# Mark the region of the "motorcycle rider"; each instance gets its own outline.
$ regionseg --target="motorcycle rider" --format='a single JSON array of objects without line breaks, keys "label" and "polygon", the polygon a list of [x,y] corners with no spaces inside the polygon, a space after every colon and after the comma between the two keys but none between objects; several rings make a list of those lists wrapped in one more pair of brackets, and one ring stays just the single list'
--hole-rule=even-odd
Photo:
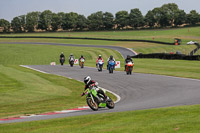
[{"label": "motorcycle rider", "polygon": [[[107,61],[107,70],[108,68],[109,61],[114,61],[115,63],[115,60],[111,54]],[[114,68],[115,70],[115,65]]]},{"label": "motorcycle rider", "polygon": [[60,62],[61,64],[61,60],[63,57],[65,62],[65,57],[63,53],[64,52],[61,52],[60,57]]},{"label": "motorcycle rider", "polygon": [[126,71],[127,64],[128,62],[132,62],[133,64],[133,60],[132,60],[130,55],[127,55],[127,58],[125,60],[125,70],[123,71]]},{"label": "motorcycle rider", "polygon": [[104,61],[101,55],[100,54],[96,61],[96,67],[97,65],[99,60],[102,60],[103,64],[104,62]]},{"label": "motorcycle rider", "polygon": [[69,57],[69,63],[70,65],[70,60],[73,59],[75,59],[72,53],[71,53]]},{"label": "motorcycle rider", "polygon": [[[98,85],[97,87],[98,83],[93,80],[92,80],[90,76],[88,76],[84,78],[85,87],[84,90],[85,92],[86,89],[91,87],[94,86],[96,91],[97,91],[97,95],[100,94],[102,94],[104,96],[104,100],[106,101],[108,97],[107,96],[102,89],[99,89]],[[81,95],[81,96],[85,95],[84,91]]]},{"label": "motorcycle rider", "polygon": [[84,59],[85,61],[85,58],[82,54],[81,57],[79,59],[79,66],[80,64],[81,59]]},{"label": "motorcycle rider", "polygon": [[80,58],[79,59],[79,63],[81,59],[84,59],[85,61],[85,58],[82,54]]}]

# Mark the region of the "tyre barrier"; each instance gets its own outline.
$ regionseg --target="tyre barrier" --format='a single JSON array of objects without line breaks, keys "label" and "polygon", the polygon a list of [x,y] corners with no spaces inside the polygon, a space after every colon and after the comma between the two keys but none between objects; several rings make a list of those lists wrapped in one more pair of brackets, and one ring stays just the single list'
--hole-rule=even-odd
[{"label": "tyre barrier", "polygon": [[191,55],[177,54],[160,53],[153,53],[149,54],[139,54],[135,56],[132,56],[132,58],[152,58],[163,59],[174,60],[178,60],[176,59],[181,60],[200,60],[200,55]]}]

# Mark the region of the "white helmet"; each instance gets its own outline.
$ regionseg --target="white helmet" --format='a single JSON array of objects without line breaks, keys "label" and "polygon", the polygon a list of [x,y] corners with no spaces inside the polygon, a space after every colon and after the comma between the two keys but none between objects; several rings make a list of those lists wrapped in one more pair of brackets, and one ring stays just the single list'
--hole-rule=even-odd
[{"label": "white helmet", "polygon": [[84,78],[84,81],[85,85],[88,85],[91,80],[91,78],[92,77],[88,76]]}]

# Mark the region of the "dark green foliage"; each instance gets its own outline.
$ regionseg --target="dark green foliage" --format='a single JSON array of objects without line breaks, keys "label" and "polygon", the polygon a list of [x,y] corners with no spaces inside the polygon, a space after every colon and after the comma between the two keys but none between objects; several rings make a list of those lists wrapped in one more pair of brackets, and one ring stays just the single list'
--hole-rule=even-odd
[{"label": "dark green foliage", "polygon": [[13,18],[13,20],[11,21],[11,25],[14,32],[22,32],[22,28],[23,24],[20,18],[21,17],[17,17]]},{"label": "dark green foliage", "polygon": [[129,15],[127,11],[120,11],[116,13],[115,16],[115,21],[117,25],[118,28],[123,28],[127,26],[128,26],[129,22]]},{"label": "dark green foliage", "polygon": [[0,19],[0,27],[3,27],[3,32],[9,32],[10,26],[10,25],[9,21],[8,21],[4,19]]},{"label": "dark green foliage", "polygon": [[40,12],[29,12],[31,13],[27,13],[26,18],[26,28],[29,32],[33,32],[34,30],[38,28],[38,24]]},{"label": "dark green foliage", "polygon": [[51,24],[53,32],[54,31],[58,30],[59,27],[60,29],[62,22],[62,17],[57,14],[53,13],[52,15],[52,19]]},{"label": "dark green foliage", "polygon": [[43,30],[50,31],[52,19],[52,12],[50,10],[46,10],[42,12],[39,17],[39,26],[38,27]]},{"label": "dark green foliage", "polygon": [[184,10],[178,10],[176,13],[174,21],[174,24],[175,26],[184,24],[186,21],[186,12],[185,14]]},{"label": "dark green foliage", "polygon": [[138,8],[134,8],[136,9],[132,9],[129,15],[129,25],[135,28],[139,27],[144,25],[144,18],[141,12]]},{"label": "dark green foliage", "polygon": [[79,30],[84,30],[82,29],[87,28],[87,18],[83,15],[78,15],[77,20],[76,28]]},{"label": "dark green foliage", "polygon": [[105,12],[104,14],[103,12],[103,24],[105,29],[108,30],[112,29],[114,25],[114,18],[113,14],[109,12]]},{"label": "dark green foliage", "polygon": [[192,10],[192,12],[191,10],[189,14],[187,14],[187,22],[192,25],[193,25],[199,22],[200,20],[200,15],[195,11],[197,10]]},{"label": "dark green foliage", "polygon": [[155,25],[156,21],[155,17],[154,19],[154,15],[153,11],[149,10],[151,11],[148,11],[145,17],[145,20],[144,20],[146,24],[147,25],[151,27],[153,27]]},{"label": "dark green foliage", "polygon": [[98,11],[100,12],[93,13],[89,16],[88,17],[88,26],[90,30],[102,30],[104,26],[103,19],[103,12],[102,11]]}]

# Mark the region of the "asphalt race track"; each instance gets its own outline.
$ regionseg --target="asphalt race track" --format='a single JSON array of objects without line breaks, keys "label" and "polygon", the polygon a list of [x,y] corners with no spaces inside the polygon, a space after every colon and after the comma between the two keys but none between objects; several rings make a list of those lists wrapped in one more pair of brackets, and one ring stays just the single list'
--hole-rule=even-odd
[{"label": "asphalt race track", "polygon": [[11,120],[7,121],[0,121],[0,123],[6,123],[19,122],[39,120],[58,118],[73,116],[85,115],[92,114],[114,112],[118,112],[134,110],[139,110],[165,107],[183,105],[187,105],[200,104],[200,80],[173,77],[167,76],[148,74],[134,73],[131,75],[126,75],[125,72],[114,71],[114,74],[109,74],[107,70],[103,70],[102,72],[98,72],[96,68],[86,67],[82,69],[78,66],[71,67],[67,65],[62,66],[58,65],[54,66],[46,65],[34,65],[30,66],[27,66],[35,69],[49,73],[59,75],[70,78],[83,81],[84,77],[89,75],[93,79],[98,82],[100,86],[113,92],[119,95],[121,99],[116,105],[114,109],[108,110],[110,109],[101,109],[98,111],[92,111],[91,109],[69,113],[57,114],[53,115],[37,116],[24,119]]},{"label": "asphalt race track", "polygon": [[191,105],[200,103],[200,80],[187,79],[183,78],[178,78],[174,77],[157,75],[147,74],[134,73],[131,75],[126,75],[125,72],[114,71],[114,74],[109,74],[107,70],[105,70],[102,72],[98,72],[97,69],[93,68],[86,67],[82,69],[78,66],[71,67],[69,66],[64,66],[56,65],[58,66],[42,65],[29,66],[29,67],[40,70],[45,72],[63,76],[72,78],[78,80],[83,80],[84,76],[90,75],[93,79],[97,81],[101,87],[105,88],[112,91],[120,96],[121,100],[116,104],[115,108],[110,110],[108,109],[101,109],[98,111],[92,111],[91,109],[87,110],[70,113],[40,116],[30,117],[30,118],[14,120],[6,121],[2,121],[1,123],[19,122],[28,121],[48,119],[65,117],[72,116],[84,115],[101,113],[116,112],[147,109],[154,108],[183,105]]}]

